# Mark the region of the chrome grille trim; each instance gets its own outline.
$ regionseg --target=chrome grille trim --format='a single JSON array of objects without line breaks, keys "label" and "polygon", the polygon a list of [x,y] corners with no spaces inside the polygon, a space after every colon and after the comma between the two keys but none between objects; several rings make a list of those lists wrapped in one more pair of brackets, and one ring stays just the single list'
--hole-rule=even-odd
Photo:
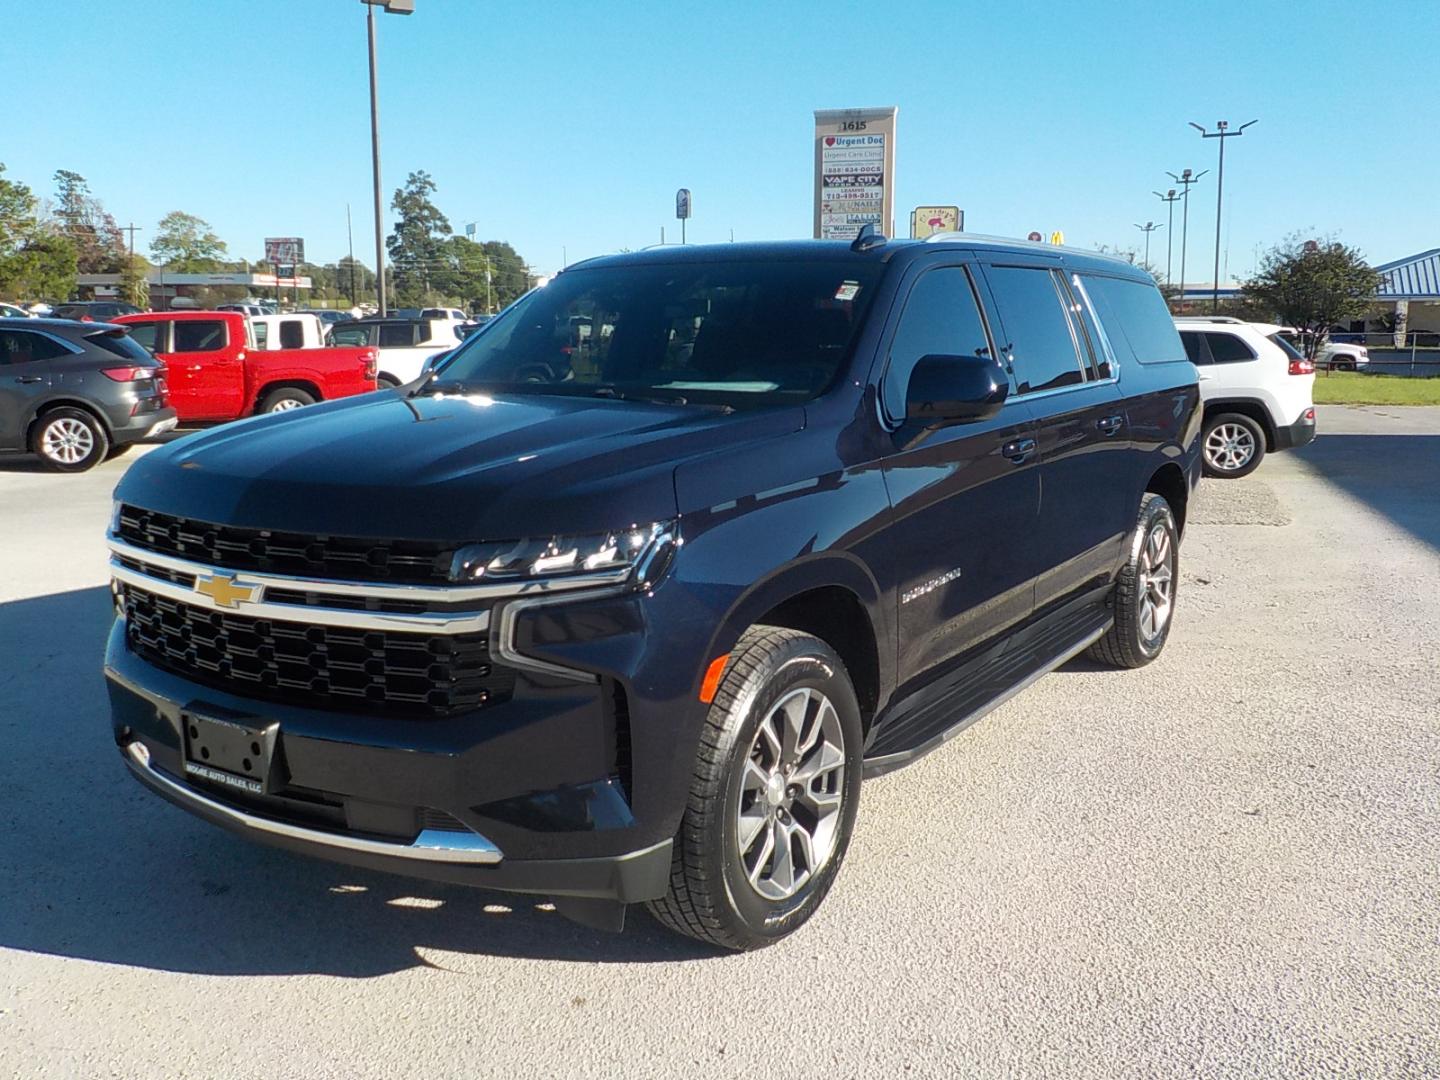
[{"label": "chrome grille trim", "polygon": [[[134,546],[111,533],[109,540],[111,576],[116,580],[203,609],[288,621],[354,628],[456,634],[484,631],[490,626],[489,603],[494,600],[547,595],[618,586],[632,574],[630,568],[561,578],[447,586],[339,581],[260,572],[234,571]],[[255,598],[223,606],[195,588],[172,580],[177,575],[189,576],[195,583],[222,574],[240,584],[259,588]],[[323,602],[326,595],[338,598],[364,598],[383,602],[445,605],[453,610],[426,612],[358,611],[351,607],[329,607]],[[318,604],[277,603],[266,599],[269,590],[315,594]],[[483,610],[453,611],[454,604],[486,605]]]}]

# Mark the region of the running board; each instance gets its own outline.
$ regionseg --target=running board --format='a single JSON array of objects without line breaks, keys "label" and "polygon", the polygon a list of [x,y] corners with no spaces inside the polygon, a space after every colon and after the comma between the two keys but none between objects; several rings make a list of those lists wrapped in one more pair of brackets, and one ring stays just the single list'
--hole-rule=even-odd
[{"label": "running board", "polygon": [[1021,677],[977,701],[975,692],[1009,669],[1012,676],[1020,674],[1014,668],[1014,655],[1005,653],[981,665],[980,670],[959,681],[935,699],[917,707],[912,714],[879,730],[863,761],[863,776],[867,778],[883,775],[909,764],[937,748],[1001,705],[1088,648],[1108,631],[1114,617],[1108,609],[1092,609],[1095,613],[1079,639],[1071,637],[1037,664],[1025,665],[1029,670]]}]

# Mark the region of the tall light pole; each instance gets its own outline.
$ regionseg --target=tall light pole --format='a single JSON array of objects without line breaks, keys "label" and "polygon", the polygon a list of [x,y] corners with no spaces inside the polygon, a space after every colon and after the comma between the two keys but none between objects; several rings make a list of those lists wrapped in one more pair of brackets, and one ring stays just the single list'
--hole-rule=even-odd
[{"label": "tall light pole", "polygon": [[1148,222],[1144,225],[1136,224],[1134,226],[1145,234],[1145,255],[1144,259],[1146,272],[1150,272],[1150,234],[1157,229],[1164,227],[1153,222]]},{"label": "tall light pole", "polygon": [[1173,204],[1181,198],[1172,187],[1164,194],[1157,192],[1151,192],[1167,204],[1168,217],[1167,224],[1167,265],[1165,282],[1167,287],[1173,285],[1172,274],[1173,228]]},{"label": "tall light pole", "polygon": [[1197,182],[1208,170],[1195,174],[1192,170],[1187,168],[1180,174],[1168,173],[1176,183],[1182,185],[1182,246],[1180,284],[1177,302],[1180,313],[1184,314],[1184,295],[1187,264],[1188,220],[1188,195],[1190,186]]},{"label": "tall light pole", "polygon": [[1190,122],[1191,126],[1201,132],[1203,138],[1217,138],[1219,142],[1219,154],[1217,184],[1216,237],[1215,246],[1214,281],[1212,297],[1212,311],[1218,311],[1220,271],[1221,221],[1223,190],[1224,148],[1226,138],[1242,135],[1246,129],[1259,121],[1253,120],[1242,125],[1233,131],[1229,129],[1228,121],[1217,121],[1217,130],[1213,132],[1198,124]]},{"label": "tall light pole", "polygon": [[379,127],[378,122],[378,86],[376,52],[375,6],[383,6],[385,12],[408,15],[414,12],[414,0],[361,0],[367,7],[367,24],[372,146],[374,215],[376,263],[376,286],[379,315],[387,315],[387,303],[384,268],[384,248]]}]

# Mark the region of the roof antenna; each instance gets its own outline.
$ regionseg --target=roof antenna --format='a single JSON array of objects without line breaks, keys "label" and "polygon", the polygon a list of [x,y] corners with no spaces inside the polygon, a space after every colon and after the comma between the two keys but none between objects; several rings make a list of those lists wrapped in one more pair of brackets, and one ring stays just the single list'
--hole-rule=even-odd
[{"label": "roof antenna", "polygon": [[867,251],[887,243],[887,237],[882,234],[874,223],[866,223],[860,227],[856,237],[849,248],[853,251],[858,252]]}]

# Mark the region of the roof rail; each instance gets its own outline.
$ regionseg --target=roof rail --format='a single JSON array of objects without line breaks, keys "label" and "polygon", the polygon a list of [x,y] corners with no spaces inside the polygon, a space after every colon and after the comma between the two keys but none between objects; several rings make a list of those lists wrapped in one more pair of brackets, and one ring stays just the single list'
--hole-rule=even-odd
[{"label": "roof rail", "polygon": [[980,244],[1002,244],[1008,246],[1027,246],[1043,252],[1065,252],[1097,258],[1108,259],[1123,263],[1127,261],[1114,255],[1067,245],[1056,245],[1041,241],[1032,241],[1025,238],[1009,237],[968,232],[933,233],[921,242],[928,243],[964,242]]},{"label": "roof rail", "polygon": [[1247,321],[1236,317],[1226,316],[1175,316],[1175,321],[1183,321],[1207,323],[1228,324],[1245,324]]}]

